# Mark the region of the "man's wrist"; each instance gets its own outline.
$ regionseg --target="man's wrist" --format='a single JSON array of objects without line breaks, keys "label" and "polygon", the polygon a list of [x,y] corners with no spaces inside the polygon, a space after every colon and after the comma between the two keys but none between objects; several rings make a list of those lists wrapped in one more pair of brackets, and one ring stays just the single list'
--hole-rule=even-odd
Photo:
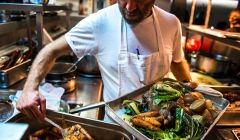
[{"label": "man's wrist", "polygon": [[192,81],[193,80],[187,79],[182,80],[183,83],[188,83]]}]

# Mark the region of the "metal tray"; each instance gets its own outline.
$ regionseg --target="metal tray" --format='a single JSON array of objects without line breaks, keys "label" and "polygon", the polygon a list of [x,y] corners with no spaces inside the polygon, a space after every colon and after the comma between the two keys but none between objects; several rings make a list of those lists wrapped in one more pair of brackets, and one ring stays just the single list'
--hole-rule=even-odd
[{"label": "metal tray", "polygon": [[[75,124],[79,124],[86,129],[93,138],[97,140],[132,140],[133,136],[128,132],[118,125],[115,124],[105,123],[101,121],[88,119],[79,117],[65,113],[51,111],[47,111],[47,117],[52,120],[58,124],[61,124],[61,120],[64,118],[68,126],[74,125]],[[9,120],[8,122],[17,123],[25,123],[29,124],[29,130],[26,132],[28,136],[29,135],[37,130],[45,128],[51,126],[50,124],[46,123],[40,123],[35,120],[32,120],[28,118],[24,115],[23,114],[19,114]]]},{"label": "metal tray", "polygon": [[7,88],[12,85],[21,80],[27,77],[27,71],[31,61],[30,59],[22,63],[5,70],[0,70],[0,88]]},{"label": "metal tray", "polygon": [[[132,99],[139,100],[141,99],[143,94],[147,92],[154,83],[152,83],[134,91],[115,100],[109,101],[111,102],[106,103],[106,112],[109,117],[115,121],[133,135],[138,139],[144,140],[148,140],[150,139],[141,133],[136,129],[130,125],[125,122],[121,117],[124,113],[124,110],[122,106],[123,101],[127,99]],[[214,121],[204,134],[201,139],[204,139],[206,136],[215,125],[226,110],[226,109],[229,104],[229,103],[226,99],[218,97],[212,96],[205,94],[203,94],[206,99],[208,99],[212,100],[215,106],[222,110],[218,115]]]},{"label": "metal tray", "polygon": [[[239,127],[240,125],[240,112],[238,108],[235,109],[231,109],[227,108],[227,109],[220,119],[219,120],[217,124],[216,125],[216,126],[223,127]],[[240,95],[240,86],[214,86],[211,88],[213,88],[221,92],[225,95],[230,94],[228,93],[233,93],[238,94],[239,97]]]}]

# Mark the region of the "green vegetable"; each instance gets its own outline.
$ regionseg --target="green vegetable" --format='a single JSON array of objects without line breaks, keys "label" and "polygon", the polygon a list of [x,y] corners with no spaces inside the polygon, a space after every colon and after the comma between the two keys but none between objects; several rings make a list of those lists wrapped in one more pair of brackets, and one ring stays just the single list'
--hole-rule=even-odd
[{"label": "green vegetable", "polygon": [[187,115],[187,114],[184,113],[183,117],[182,126],[183,129],[181,134],[179,135],[183,137],[187,136],[191,136],[190,137],[191,140],[196,140],[200,139],[205,131],[205,130],[204,126],[197,121],[192,118],[192,117]]},{"label": "green vegetable", "polygon": [[151,89],[154,91],[158,92],[163,91],[167,91],[174,94],[174,93],[179,92],[179,91],[166,84],[162,83],[156,83],[156,85],[155,83]]},{"label": "green vegetable", "polygon": [[167,131],[154,131],[147,129],[141,128],[137,128],[139,131],[151,139],[156,140],[187,140],[190,138],[186,137],[184,138],[180,137],[173,132]]},{"label": "green vegetable", "polygon": [[203,116],[199,115],[193,115],[192,118],[196,121],[200,123],[202,125],[204,125],[204,120]]},{"label": "green vegetable", "polygon": [[186,93],[186,89],[179,84],[179,82],[171,81],[164,81],[163,83],[168,85],[177,90],[183,93]]},{"label": "green vegetable", "polygon": [[135,115],[140,114],[140,111],[143,110],[142,105],[140,102],[133,100],[125,100],[123,101],[123,105],[125,108],[125,114],[131,115]]},{"label": "green vegetable", "polygon": [[130,121],[132,116],[125,114],[123,114],[122,119],[127,123],[130,125],[131,125],[131,122]]},{"label": "green vegetable", "polygon": [[158,105],[162,102],[165,102],[177,99],[181,96],[181,92],[180,92],[177,90],[166,84],[162,83],[158,83],[154,84],[151,88],[152,89],[150,89],[153,94],[153,103],[154,105]]},{"label": "green vegetable", "polygon": [[132,102],[128,105],[130,105],[136,114],[140,114],[140,110],[139,112],[137,105],[133,102]]},{"label": "green vegetable", "polygon": [[183,115],[184,113],[182,108],[176,108],[176,109],[175,113],[176,111],[175,115],[176,113],[175,122],[175,127],[174,131],[177,132],[179,132],[182,127]]}]

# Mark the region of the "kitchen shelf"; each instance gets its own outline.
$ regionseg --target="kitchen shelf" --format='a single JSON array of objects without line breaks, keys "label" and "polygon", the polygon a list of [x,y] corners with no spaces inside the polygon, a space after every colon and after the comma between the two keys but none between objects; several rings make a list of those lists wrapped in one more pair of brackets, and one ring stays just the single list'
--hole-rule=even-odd
[{"label": "kitchen shelf", "polygon": [[[19,21],[12,21],[4,23],[0,23],[0,35],[5,34],[10,32],[14,32],[14,31],[22,29],[26,29],[27,21],[26,19],[23,19]],[[62,19],[57,16],[44,16],[43,22],[45,23],[48,22],[46,23],[51,22],[55,22],[56,20],[60,20]],[[36,28],[35,23],[36,19],[35,21],[35,16],[33,19],[32,16],[30,20],[31,28]]]},{"label": "kitchen shelf", "polygon": [[219,32],[211,29],[205,28],[201,26],[195,25],[190,26],[186,27],[186,38],[188,38],[189,31],[190,32],[192,32],[208,38],[210,38],[214,40],[221,41],[219,42],[225,43],[229,45],[231,45],[235,48],[240,48],[240,40],[232,39],[227,38],[224,34],[228,32],[224,31]]},{"label": "kitchen shelf", "polygon": [[[67,31],[69,29],[70,21],[70,14],[71,10],[70,5],[65,5],[61,6],[57,5],[52,5],[34,4],[30,4],[12,3],[0,3],[0,9],[3,10],[13,10],[29,12],[31,11],[36,12],[36,24],[37,36],[38,45],[37,47],[39,52],[43,46],[43,15],[44,11],[55,11],[62,10],[66,12],[66,27]],[[28,35],[29,40],[32,40],[30,39],[31,37],[30,28],[31,26],[30,21],[30,17],[28,14],[26,18],[27,23]]]},{"label": "kitchen shelf", "polygon": [[33,4],[29,4],[7,3],[0,3],[0,9],[3,10],[12,10],[27,11],[34,11],[36,12],[51,11],[63,10],[67,11],[69,9],[68,6],[51,5]]}]

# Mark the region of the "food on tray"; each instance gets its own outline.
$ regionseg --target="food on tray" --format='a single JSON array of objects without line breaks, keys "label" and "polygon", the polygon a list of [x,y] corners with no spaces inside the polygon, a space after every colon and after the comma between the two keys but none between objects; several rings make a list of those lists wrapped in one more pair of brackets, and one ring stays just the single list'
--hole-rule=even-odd
[{"label": "food on tray", "polygon": [[65,129],[65,134],[64,138],[63,138],[61,133],[59,129],[55,127],[50,127],[43,129],[37,131],[32,134],[29,139],[32,140],[94,140],[88,132],[82,127],[78,124],[77,124]]},{"label": "food on tray", "polygon": [[66,129],[65,132],[64,140],[94,140],[86,130],[78,124],[72,126],[71,127]]},{"label": "food on tray", "polygon": [[172,81],[162,81],[156,83],[150,88],[148,92],[144,94],[141,100],[124,100],[122,105],[123,105],[125,112],[123,118],[126,122],[134,127],[142,133],[151,139],[157,140],[164,139],[174,139],[178,140],[191,139],[200,139],[204,133],[218,115],[220,111],[213,103],[210,99],[205,99],[203,95],[199,92],[195,92],[189,91],[182,86],[178,82]]},{"label": "food on tray", "polygon": [[63,138],[59,129],[55,127],[50,127],[42,129],[36,131],[32,134],[30,135],[29,140],[61,140],[61,139],[63,140]]}]

